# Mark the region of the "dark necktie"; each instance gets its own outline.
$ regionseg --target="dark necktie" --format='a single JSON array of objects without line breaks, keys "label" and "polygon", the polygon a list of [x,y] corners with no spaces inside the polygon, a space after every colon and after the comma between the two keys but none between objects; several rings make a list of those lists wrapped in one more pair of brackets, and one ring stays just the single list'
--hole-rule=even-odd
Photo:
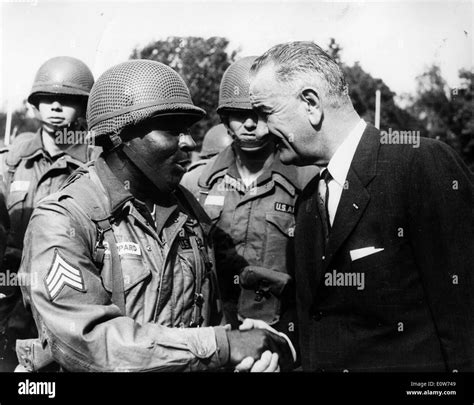
[{"label": "dark necktie", "polygon": [[329,189],[328,184],[332,177],[328,170],[325,168],[321,174],[319,183],[318,188],[318,205],[320,213],[322,220],[324,234],[325,244],[327,245],[328,240],[331,227],[329,214],[328,209],[329,193]]}]

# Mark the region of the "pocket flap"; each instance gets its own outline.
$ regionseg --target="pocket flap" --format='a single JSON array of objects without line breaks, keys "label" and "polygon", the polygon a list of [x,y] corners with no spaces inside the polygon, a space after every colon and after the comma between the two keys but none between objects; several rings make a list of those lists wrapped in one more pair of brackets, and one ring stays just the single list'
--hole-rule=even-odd
[{"label": "pocket flap", "polygon": [[266,220],[274,225],[285,235],[289,237],[293,237],[294,235],[295,224],[295,220],[294,216],[290,215],[283,215],[271,213],[266,213]]},{"label": "pocket flap", "polygon": [[[131,289],[151,275],[151,270],[145,266],[145,264],[142,259],[138,258],[128,257],[122,257],[121,262],[124,286],[124,291],[127,291]],[[112,292],[113,288],[113,272],[109,270],[108,274],[103,274],[103,283],[105,288],[108,292]],[[105,262],[110,261],[110,257],[111,256],[107,255],[104,260]],[[111,264],[110,266],[107,266],[108,270],[112,268]]]},{"label": "pocket flap", "polygon": [[11,191],[9,195],[8,194],[7,204],[7,208],[9,209],[18,203],[24,201],[28,192],[27,190],[20,190],[18,191]]}]

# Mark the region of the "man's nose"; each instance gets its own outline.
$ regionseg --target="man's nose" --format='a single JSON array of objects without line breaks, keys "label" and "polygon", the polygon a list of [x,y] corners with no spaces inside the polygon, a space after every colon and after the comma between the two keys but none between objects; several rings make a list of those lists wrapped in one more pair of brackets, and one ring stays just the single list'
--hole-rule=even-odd
[{"label": "man's nose", "polygon": [[248,130],[252,131],[253,130],[257,127],[256,119],[255,119],[252,117],[248,117],[244,122],[244,127]]},{"label": "man's nose", "polygon": [[62,106],[60,102],[56,100],[51,104],[51,109],[54,111],[60,111],[62,110]]},{"label": "man's nose", "polygon": [[178,144],[180,149],[188,152],[192,151],[196,148],[196,144],[190,134],[186,134],[182,133],[179,135],[179,139]]}]

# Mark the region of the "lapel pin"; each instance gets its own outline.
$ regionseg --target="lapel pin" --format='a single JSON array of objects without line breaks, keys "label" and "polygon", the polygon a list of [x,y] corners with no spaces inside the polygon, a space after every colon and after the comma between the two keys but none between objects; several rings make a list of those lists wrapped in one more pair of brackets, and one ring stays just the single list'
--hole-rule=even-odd
[{"label": "lapel pin", "polygon": [[353,207],[357,210],[359,209],[358,205],[355,203],[353,203]]}]

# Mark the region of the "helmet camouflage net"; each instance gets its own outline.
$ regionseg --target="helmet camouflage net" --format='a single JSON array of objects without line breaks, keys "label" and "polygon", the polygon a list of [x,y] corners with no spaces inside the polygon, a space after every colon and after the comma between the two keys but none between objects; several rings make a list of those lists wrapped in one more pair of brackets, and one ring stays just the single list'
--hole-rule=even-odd
[{"label": "helmet camouflage net", "polygon": [[88,125],[94,137],[98,137],[106,135],[113,136],[119,135],[124,129],[130,126],[139,124],[152,117],[166,115],[175,115],[182,116],[190,125],[205,116],[205,111],[193,104],[189,91],[183,79],[171,68],[159,62],[148,60],[131,60],[112,67],[100,76],[93,87],[88,102],[87,117]]},{"label": "helmet camouflage net", "polygon": [[219,103],[217,111],[221,115],[225,110],[242,109],[247,110],[252,109],[249,96],[249,83],[250,69],[254,61],[258,57],[254,56],[250,56],[238,60],[228,67],[223,76],[220,87],[219,98]]},{"label": "helmet camouflage net", "polygon": [[36,105],[40,96],[51,94],[79,96],[87,97],[94,83],[94,78],[89,68],[80,60],[72,57],[64,56],[60,56],[48,60],[40,67],[35,77],[31,92],[28,98],[29,103]]}]

